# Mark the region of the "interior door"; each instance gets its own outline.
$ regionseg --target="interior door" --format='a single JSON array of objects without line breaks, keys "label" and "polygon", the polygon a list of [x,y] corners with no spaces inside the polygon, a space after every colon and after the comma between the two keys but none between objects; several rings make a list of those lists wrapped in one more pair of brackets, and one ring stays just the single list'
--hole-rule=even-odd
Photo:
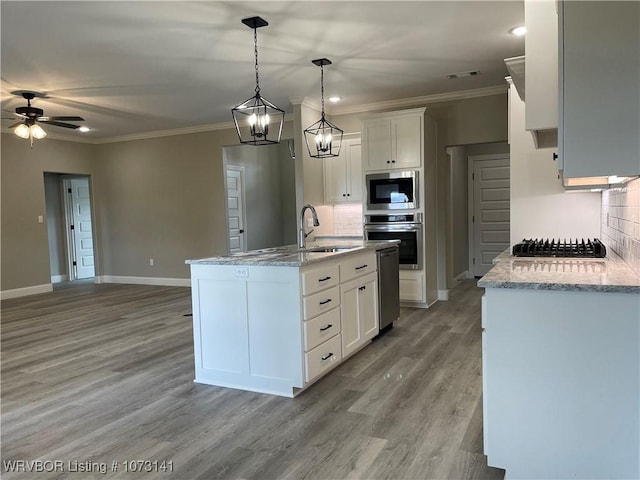
[{"label": "interior door", "polygon": [[471,157],[473,165],[472,172],[473,197],[472,220],[472,231],[473,245],[470,269],[475,277],[484,276],[493,265],[492,262],[495,257],[509,247],[510,243],[510,177],[509,156],[502,155],[487,159],[488,158]]},{"label": "interior door", "polygon": [[228,231],[229,253],[240,252],[245,251],[245,222],[244,207],[245,203],[244,196],[244,171],[243,167],[234,165],[228,165],[226,171],[227,214],[228,224]]},{"label": "interior door", "polygon": [[71,224],[70,227],[70,241],[72,248],[72,265],[75,279],[91,278],[95,276],[94,261],[94,255],[92,231],[91,202],[89,187],[89,179],[85,177],[80,178],[72,178],[67,180],[67,193],[70,199]]}]

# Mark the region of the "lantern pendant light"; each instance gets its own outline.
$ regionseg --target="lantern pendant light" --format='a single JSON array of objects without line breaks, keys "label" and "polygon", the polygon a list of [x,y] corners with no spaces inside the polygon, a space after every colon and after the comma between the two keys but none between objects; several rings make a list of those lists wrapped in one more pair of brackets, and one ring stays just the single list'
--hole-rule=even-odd
[{"label": "lantern pendant light", "polygon": [[324,101],[324,79],[323,66],[333,63],[326,58],[322,58],[311,61],[314,64],[321,67],[321,119],[306,129],[304,131],[305,142],[310,156],[314,158],[323,158],[339,156],[343,135],[343,130],[333,125],[325,118]]},{"label": "lantern pendant light", "polygon": [[280,142],[285,112],[273,104],[261,95],[259,83],[257,37],[257,29],[269,25],[266,21],[260,17],[243,18],[242,23],[254,30],[255,77],[256,81],[255,95],[236,107],[232,109],[233,119],[240,142],[244,144],[259,145],[276,144]]}]

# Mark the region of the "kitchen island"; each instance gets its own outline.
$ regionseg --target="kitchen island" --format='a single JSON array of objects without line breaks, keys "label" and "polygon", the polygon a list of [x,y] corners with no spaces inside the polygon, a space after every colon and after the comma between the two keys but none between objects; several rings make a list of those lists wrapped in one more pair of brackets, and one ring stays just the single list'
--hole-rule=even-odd
[{"label": "kitchen island", "polygon": [[477,284],[486,289],[482,300],[484,447],[489,465],[505,469],[507,478],[549,479],[554,478],[640,478],[640,276],[611,251],[606,259],[546,258],[516,258],[505,252],[496,258],[496,264]]},{"label": "kitchen island", "polygon": [[197,260],[186,260],[191,267],[195,369],[195,382],[291,397],[298,394],[354,353],[366,346],[378,332],[378,284],[376,251],[397,244],[397,242],[337,241],[316,242],[301,250],[294,245],[259,250]]}]

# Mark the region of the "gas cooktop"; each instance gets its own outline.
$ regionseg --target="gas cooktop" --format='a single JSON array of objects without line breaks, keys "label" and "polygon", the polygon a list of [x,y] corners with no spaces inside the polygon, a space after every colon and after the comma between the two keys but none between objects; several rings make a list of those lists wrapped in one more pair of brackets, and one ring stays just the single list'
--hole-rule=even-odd
[{"label": "gas cooktop", "polygon": [[576,239],[567,241],[565,238],[564,241],[552,239],[523,239],[523,241],[513,246],[512,251],[512,255],[518,257],[570,257],[593,258],[604,258],[606,255],[606,248],[598,238],[592,239]]}]

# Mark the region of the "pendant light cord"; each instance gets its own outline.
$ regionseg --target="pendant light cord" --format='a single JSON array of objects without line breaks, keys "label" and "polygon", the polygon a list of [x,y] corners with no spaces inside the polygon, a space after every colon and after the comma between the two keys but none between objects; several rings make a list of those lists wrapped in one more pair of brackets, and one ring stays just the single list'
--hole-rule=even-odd
[{"label": "pendant light cord", "polygon": [[255,91],[258,96],[260,92],[259,82],[258,57],[257,35],[257,28],[254,28],[254,44],[255,66],[255,70],[256,84]]},{"label": "pendant light cord", "polygon": [[321,117],[324,121],[325,116],[324,101],[324,80],[323,65],[321,65]]}]

